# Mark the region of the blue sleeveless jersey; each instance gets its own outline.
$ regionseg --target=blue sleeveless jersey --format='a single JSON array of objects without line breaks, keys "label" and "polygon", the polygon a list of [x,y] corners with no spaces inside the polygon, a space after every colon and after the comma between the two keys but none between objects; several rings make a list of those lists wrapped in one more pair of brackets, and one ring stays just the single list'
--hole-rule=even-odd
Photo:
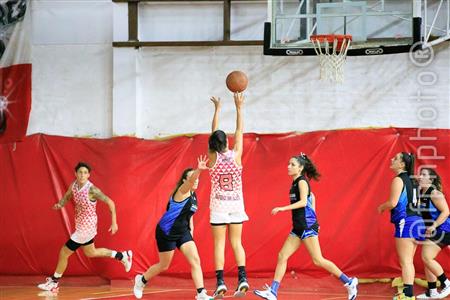
[{"label": "blue sleeveless jersey", "polygon": [[[423,218],[427,227],[432,225],[432,224],[439,216],[441,212],[434,205],[431,199],[431,195],[435,187],[430,187],[425,193],[420,196],[420,211]],[[446,232],[450,233],[450,218],[447,218],[444,223],[443,223],[435,229],[439,232]]]},{"label": "blue sleeveless jersey", "polygon": [[190,230],[189,222],[191,217],[197,210],[197,199],[195,193],[192,193],[189,197],[180,202],[173,201],[173,195],[169,200],[166,211],[160,220],[158,224],[162,231],[169,237],[175,239],[180,237],[184,234]]}]

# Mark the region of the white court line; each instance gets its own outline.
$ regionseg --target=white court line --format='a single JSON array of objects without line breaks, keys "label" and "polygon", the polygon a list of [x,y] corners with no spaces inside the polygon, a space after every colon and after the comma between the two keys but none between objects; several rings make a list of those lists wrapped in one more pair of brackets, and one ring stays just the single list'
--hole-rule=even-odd
[{"label": "white court line", "polygon": [[[120,297],[129,296],[133,295],[133,293],[129,293],[125,294],[115,295],[110,296],[96,297],[84,298],[79,299],[81,300],[90,300],[105,299],[116,298]],[[143,293],[144,295],[148,294],[152,294],[168,292],[173,292],[187,290],[185,289],[169,289],[171,290],[166,290],[152,291]]]}]

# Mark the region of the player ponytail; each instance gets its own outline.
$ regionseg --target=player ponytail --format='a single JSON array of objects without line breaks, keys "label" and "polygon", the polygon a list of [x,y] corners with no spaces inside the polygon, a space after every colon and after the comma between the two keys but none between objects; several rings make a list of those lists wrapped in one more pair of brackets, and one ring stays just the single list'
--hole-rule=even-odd
[{"label": "player ponytail", "polygon": [[415,157],[412,153],[402,152],[401,153],[402,159],[405,165],[405,167],[404,169],[411,180],[414,186],[418,186],[417,180],[416,180],[414,172]]},{"label": "player ponytail", "polygon": [[298,161],[300,165],[304,167],[302,171],[301,175],[306,175],[309,179],[313,179],[317,181],[318,181],[321,175],[312,161],[306,154],[302,153],[300,155],[295,157]]}]

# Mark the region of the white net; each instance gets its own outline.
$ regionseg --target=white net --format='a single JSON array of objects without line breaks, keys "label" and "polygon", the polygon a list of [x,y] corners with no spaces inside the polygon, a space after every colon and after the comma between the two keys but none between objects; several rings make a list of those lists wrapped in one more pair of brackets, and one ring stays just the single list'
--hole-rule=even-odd
[{"label": "white net", "polygon": [[314,46],[315,51],[319,58],[320,74],[320,80],[328,80],[340,83],[344,81],[344,71],[343,67],[346,59],[351,40],[351,36],[347,35],[330,35],[326,36],[311,36],[311,40]]}]

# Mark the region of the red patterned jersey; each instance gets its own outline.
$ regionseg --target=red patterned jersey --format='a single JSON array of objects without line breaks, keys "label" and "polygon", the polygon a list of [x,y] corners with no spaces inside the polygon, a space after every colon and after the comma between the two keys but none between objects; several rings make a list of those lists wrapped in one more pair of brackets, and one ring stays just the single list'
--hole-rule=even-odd
[{"label": "red patterned jersey", "polygon": [[226,213],[239,212],[244,212],[245,210],[243,199],[242,186],[242,166],[238,166],[235,160],[235,153],[233,150],[229,150],[224,153],[217,153],[217,157],[214,166],[210,169],[211,181],[212,183],[210,201],[210,211]]},{"label": "red patterned jersey", "polygon": [[77,243],[85,243],[89,241],[94,238],[97,233],[97,220],[96,207],[97,201],[91,201],[89,198],[89,190],[93,185],[89,180],[80,188],[75,180],[72,186],[73,197],[75,204],[75,231],[70,238]]}]

